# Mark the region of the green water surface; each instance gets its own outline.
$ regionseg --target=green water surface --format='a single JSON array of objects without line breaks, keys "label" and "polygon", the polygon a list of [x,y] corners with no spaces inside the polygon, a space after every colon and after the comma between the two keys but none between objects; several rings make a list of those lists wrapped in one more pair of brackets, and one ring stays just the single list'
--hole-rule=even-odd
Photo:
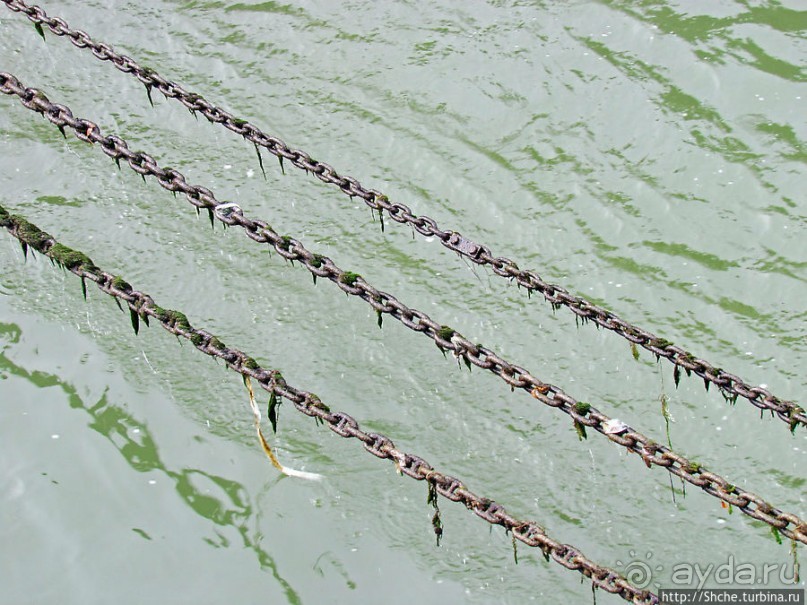
[{"label": "green water surface", "polygon": [[[807,1],[731,1],[243,2],[147,0],[130,2],[49,2],[42,8],[345,173],[579,294],[780,396],[803,404],[807,370]],[[321,483],[280,477],[258,447],[241,378],[155,326],[134,335],[127,315],[92,287],[85,303],[79,280],[38,257],[25,260],[16,239],[0,236],[0,603],[306,603],[589,603],[589,582],[522,545],[515,564],[510,538],[460,506],[441,499],[444,540],[436,547],[425,485],[398,476],[393,467],[283,405],[274,444],[284,465],[323,474]],[[93,260],[258,360],[411,452],[591,557],[652,588],[671,586],[675,565],[770,564],[792,578],[790,543],[777,544],[768,527],[675,480],[672,497],[669,476],[594,433],[581,443],[569,419],[481,370],[468,371],[389,317],[379,331],[374,310],[247,239],[236,229],[212,228],[190,205],[51,125],[11,97],[0,98],[0,202]],[[626,341],[550,305],[387,219],[385,233],[364,204],[265,154],[266,180],[251,145],[155,93],[152,108],[141,83],[47,32],[44,41],[24,17],[1,7],[0,71],[7,71],[181,173],[368,281],[657,440],[667,440],[659,397],[669,397],[671,443],[679,451],[787,511],[807,518],[807,434],[760,413],[741,398],[733,408],[694,377],[674,386],[671,366],[642,351],[636,362]],[[596,603],[622,602],[599,590]],[[766,585],[787,586],[775,575]]]}]

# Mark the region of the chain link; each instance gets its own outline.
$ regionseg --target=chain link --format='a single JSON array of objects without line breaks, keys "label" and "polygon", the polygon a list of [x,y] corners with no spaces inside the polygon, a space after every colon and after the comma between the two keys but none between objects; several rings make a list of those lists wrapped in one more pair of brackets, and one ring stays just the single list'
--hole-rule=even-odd
[{"label": "chain link", "polygon": [[[736,506],[745,514],[769,524],[787,537],[807,543],[807,524],[794,515],[780,511],[757,496],[730,484],[727,480],[646,437],[623,423],[607,416],[589,404],[578,401],[556,386],[543,382],[521,367],[510,363],[483,345],[473,343],[451,328],[437,323],[424,313],[406,306],[391,294],[376,289],[359,275],[342,270],[330,258],[310,252],[296,239],[278,234],[264,221],[256,221],[244,216],[240,208],[229,203],[218,201],[209,189],[188,183],[180,172],[172,169],[162,169],[151,156],[142,152],[132,152],[122,138],[104,135],[95,123],[74,116],[66,106],[50,102],[41,90],[26,87],[12,74],[0,72],[0,93],[18,96],[24,106],[41,114],[61,130],[67,127],[81,140],[99,144],[104,152],[118,162],[123,158],[135,172],[156,177],[160,185],[169,190],[183,192],[193,206],[207,209],[212,217],[228,225],[242,227],[250,238],[268,244],[285,259],[298,261],[314,275],[327,278],[349,295],[362,299],[378,311],[396,318],[406,326],[431,338],[441,351],[450,351],[458,358],[494,373],[512,387],[528,391],[534,398],[571,416],[575,423],[592,428],[612,441],[641,456],[648,468],[654,465],[663,467],[687,482],[722,500],[734,504],[732,494],[743,498],[743,503]],[[228,212],[217,210],[226,205]]]},{"label": "chain link", "polygon": [[333,412],[314,394],[294,387],[287,383],[278,370],[267,370],[259,366],[254,359],[238,349],[228,347],[209,332],[193,327],[183,314],[160,308],[149,295],[135,290],[121,278],[101,270],[86,256],[63,246],[56,252],[58,244],[54,238],[19,217],[11,215],[0,205],[0,226],[4,227],[25,246],[29,246],[50,258],[81,278],[94,282],[102,292],[126,303],[132,313],[143,319],[151,318],[171,333],[189,340],[204,354],[223,360],[229,368],[256,381],[265,390],[290,401],[299,412],[322,421],[331,431],[344,438],[354,438],[362,442],[366,450],[379,458],[391,460],[402,473],[419,481],[428,479],[438,493],[451,501],[460,502],[488,523],[502,526],[524,544],[541,549],[545,556],[589,578],[595,587],[620,596],[625,600],[636,604],[657,605],[660,599],[652,592],[636,588],[614,570],[591,561],[575,547],[557,542],[547,535],[543,527],[532,521],[524,521],[511,516],[504,507],[465,488],[461,480],[437,471],[424,459],[397,449],[391,439],[381,434],[363,431],[357,421],[345,412]]},{"label": "chain link", "polygon": [[776,415],[793,430],[798,424],[807,428],[807,412],[794,402],[780,399],[765,388],[752,386],[738,376],[721,369],[678,346],[622,319],[610,311],[543,279],[534,271],[520,269],[514,261],[505,257],[496,257],[488,247],[468,239],[457,231],[441,229],[433,218],[415,215],[407,205],[390,201],[381,191],[366,188],[355,178],[341,175],[330,165],[313,159],[306,152],[289,147],[281,139],[264,133],[256,126],[231,114],[207,101],[199,94],[187,91],[179,85],[164,78],[151,69],[140,65],[130,57],[116,53],[110,45],[94,41],[86,32],[70,28],[62,18],[48,16],[39,6],[30,6],[21,0],[1,0],[11,11],[24,13],[32,23],[46,26],[54,35],[67,37],[76,47],[90,50],[97,59],[110,62],[121,71],[132,75],[146,86],[150,100],[152,88],[158,90],[167,98],[176,99],[193,112],[199,112],[211,122],[218,123],[276,156],[336,187],[352,198],[359,197],[371,208],[380,212],[385,211],[394,221],[411,225],[421,235],[436,238],[447,248],[477,264],[490,266],[496,274],[509,279],[530,292],[537,291],[554,307],[566,306],[578,317],[614,332],[636,345],[640,345],[660,358],[665,358],[676,366],[675,381],[677,385],[681,369],[699,376],[708,384],[715,384],[727,399],[744,398],[756,407]]}]

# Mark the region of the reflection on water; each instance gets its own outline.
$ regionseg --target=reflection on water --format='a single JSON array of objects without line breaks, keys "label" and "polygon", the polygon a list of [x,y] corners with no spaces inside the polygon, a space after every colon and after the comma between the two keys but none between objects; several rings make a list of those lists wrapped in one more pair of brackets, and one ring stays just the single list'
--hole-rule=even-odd
[{"label": "reflection on water", "polygon": [[[256,512],[244,487],[238,482],[197,469],[168,469],[159,456],[158,447],[152,438],[147,425],[122,408],[109,401],[105,392],[96,403],[85,403],[74,387],[55,375],[37,371],[30,371],[12,362],[5,352],[7,346],[19,341],[22,331],[16,324],[0,324],[0,334],[6,346],[0,354],[0,379],[4,378],[3,374],[21,378],[41,389],[56,387],[66,394],[71,408],[84,412],[89,418],[88,426],[106,439],[134,470],[141,473],[157,471],[172,482],[177,493],[191,511],[219,526],[233,528],[241,537],[243,547],[252,551],[261,568],[269,571],[282,588],[289,603],[296,604],[301,602],[298,594],[286,579],[281,576],[273,559],[260,545],[260,536],[252,536],[248,525],[256,520]],[[216,548],[227,548],[233,546],[223,534],[216,531],[217,540],[204,538],[205,542]],[[144,530],[133,528],[135,532],[147,539],[151,539]]]}]

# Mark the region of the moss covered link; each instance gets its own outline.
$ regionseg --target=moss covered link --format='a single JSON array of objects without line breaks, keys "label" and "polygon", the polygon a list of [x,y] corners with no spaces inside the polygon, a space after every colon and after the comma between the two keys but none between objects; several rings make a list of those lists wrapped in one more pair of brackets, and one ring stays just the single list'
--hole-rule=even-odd
[{"label": "moss covered link", "polygon": [[130,284],[122,278],[118,276],[115,276],[112,281],[113,287],[120,291],[129,292],[133,290]]},{"label": "moss covered link", "polygon": [[15,230],[17,238],[23,243],[45,254],[49,248],[48,243],[54,241],[50,235],[27,221],[23,218],[9,213],[4,207],[0,206],[0,226]]},{"label": "moss covered link", "polygon": [[169,311],[169,317],[171,322],[177,327],[188,331],[192,329],[192,328],[186,316],[182,313],[178,311]]},{"label": "moss covered link", "polygon": [[185,331],[191,331],[192,327],[184,314],[178,311],[170,310],[159,307],[155,307],[155,316],[163,323],[171,324]]},{"label": "moss covered link", "polygon": [[[8,228],[23,243],[49,256],[53,261],[70,270],[80,270],[100,276],[101,271],[87,255],[58,243],[47,233],[20,217],[11,214],[0,204],[0,226]],[[154,306],[153,314],[160,322],[173,326],[185,332],[191,332],[190,339],[197,347],[202,346],[206,340],[209,347],[219,350],[225,349],[225,345],[216,337],[207,338],[194,330],[186,316],[182,312]],[[134,290],[126,280],[119,276],[114,276],[111,281],[112,288],[120,292],[130,293]],[[137,334],[141,316],[147,325],[148,315],[141,308],[139,312],[129,308],[134,329]],[[244,368],[256,369],[260,366],[253,358],[246,356],[243,361]],[[281,381],[283,377],[278,374]]]},{"label": "moss covered link", "polygon": [[19,216],[10,214],[0,205],[0,225],[13,230],[20,242],[35,249],[42,253],[47,255],[62,266],[68,269],[74,269],[78,268],[97,275],[101,272],[89,257],[62,244],[54,243],[54,239],[48,234]]},{"label": "moss covered link", "polygon": [[338,278],[340,282],[345,284],[349,286],[353,286],[358,278],[361,277],[359,274],[352,272],[346,271]]},{"label": "moss covered link", "polygon": [[21,217],[16,216],[12,216],[11,219],[15,225],[20,240],[42,253],[46,253],[49,247],[48,243],[53,241],[53,238],[47,233],[41,230]]},{"label": "moss covered link", "polygon": [[65,268],[70,269],[82,269],[87,272],[97,274],[101,271],[94,264],[91,259],[84,254],[61,244],[55,243],[48,252],[48,255]]},{"label": "moss covered link", "polygon": [[437,334],[439,338],[446,341],[450,341],[453,336],[456,332],[454,329],[446,325],[442,325]]}]

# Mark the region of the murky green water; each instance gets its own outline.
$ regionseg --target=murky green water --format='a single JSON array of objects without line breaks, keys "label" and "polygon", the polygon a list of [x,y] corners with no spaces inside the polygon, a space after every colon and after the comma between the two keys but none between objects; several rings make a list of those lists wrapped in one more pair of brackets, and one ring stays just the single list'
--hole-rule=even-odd
[{"label": "murky green water", "polygon": [[[50,2],[45,9],[347,173],[584,296],[781,396],[803,402],[807,364],[807,213],[804,195],[807,158],[807,2],[735,2],[206,2],[150,0],[136,3]],[[0,585],[7,603],[258,603],[588,603],[591,593],[578,577],[522,546],[515,566],[509,538],[457,505],[442,503],[445,538],[435,547],[425,488],[285,406],[276,443],[283,463],[326,475],[320,484],[278,477],[257,446],[241,379],[156,327],[134,336],[127,317],[97,291],[84,303],[78,279],[23,255],[16,241],[3,234],[0,243]],[[789,544],[777,545],[768,529],[691,487],[672,502],[668,477],[596,435],[580,443],[567,417],[509,390],[492,375],[459,369],[424,338],[388,319],[379,331],[373,310],[265,251],[233,230],[214,230],[185,203],[127,170],[7,98],[0,99],[0,202],[188,317],[322,398],[521,516],[533,519],[595,560],[625,570],[638,561],[652,569],[651,585],[669,586],[676,564],[790,564]],[[367,208],[291,168],[284,177],[272,160],[264,182],[251,146],[156,95],[151,109],[142,85],[49,34],[45,44],[27,21],[2,7],[0,14],[0,67],[206,187],[430,315],[661,441],[666,437],[658,397],[669,395],[674,448],[803,518],[807,515],[807,435],[760,415],[742,400],[733,408],[693,379],[674,390],[671,367],[644,354],[635,362],[626,342],[551,307],[390,222],[383,235]],[[597,603],[620,602],[600,592]]]}]

